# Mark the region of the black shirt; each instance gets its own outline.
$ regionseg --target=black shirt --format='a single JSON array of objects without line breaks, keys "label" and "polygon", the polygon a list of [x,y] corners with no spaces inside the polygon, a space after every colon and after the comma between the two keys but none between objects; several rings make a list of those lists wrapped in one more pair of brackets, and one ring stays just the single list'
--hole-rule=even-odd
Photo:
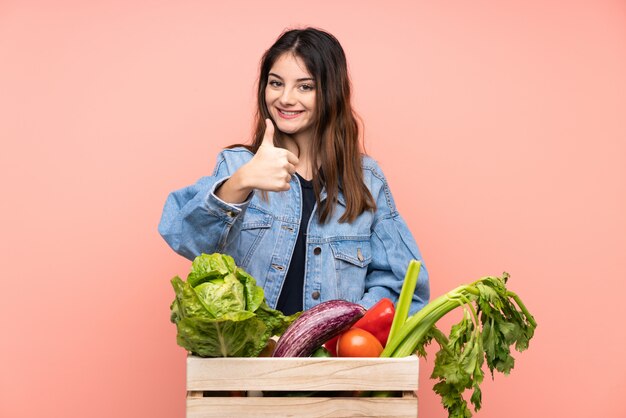
[{"label": "black shirt", "polygon": [[309,221],[315,202],[315,198],[312,181],[308,181],[304,179],[296,172],[301,186],[302,204],[302,216],[298,234],[294,250],[289,267],[279,298],[276,308],[286,315],[290,315],[303,310],[303,296],[305,265],[306,243],[306,234]]}]

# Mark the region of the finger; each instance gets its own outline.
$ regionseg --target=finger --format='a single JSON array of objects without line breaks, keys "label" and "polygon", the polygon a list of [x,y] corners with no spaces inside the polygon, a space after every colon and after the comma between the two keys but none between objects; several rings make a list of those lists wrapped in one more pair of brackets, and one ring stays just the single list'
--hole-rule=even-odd
[{"label": "finger", "polygon": [[297,165],[299,161],[298,157],[296,155],[289,151],[286,151],[286,153],[287,159],[290,164]]},{"label": "finger", "polygon": [[274,126],[272,120],[268,118],[266,119],[265,120],[266,128],[264,134],[263,141],[263,145],[268,145],[273,146],[274,144]]},{"label": "finger", "polygon": [[286,167],[289,174],[291,175],[295,174],[296,170],[296,169],[295,165],[288,163],[287,163]]}]

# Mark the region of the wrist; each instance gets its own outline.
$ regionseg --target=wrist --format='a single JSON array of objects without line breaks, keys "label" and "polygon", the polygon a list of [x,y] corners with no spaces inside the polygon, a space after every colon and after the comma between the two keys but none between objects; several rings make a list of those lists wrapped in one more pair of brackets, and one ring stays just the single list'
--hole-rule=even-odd
[{"label": "wrist", "polygon": [[249,176],[247,175],[246,164],[238,170],[233,174],[229,180],[232,184],[231,186],[233,191],[240,195],[244,196],[244,200],[254,189],[249,180]]},{"label": "wrist", "polygon": [[215,195],[222,201],[232,204],[238,204],[247,200],[253,190],[254,189],[246,185],[246,177],[241,175],[240,170],[238,170],[219,187],[215,191]]}]

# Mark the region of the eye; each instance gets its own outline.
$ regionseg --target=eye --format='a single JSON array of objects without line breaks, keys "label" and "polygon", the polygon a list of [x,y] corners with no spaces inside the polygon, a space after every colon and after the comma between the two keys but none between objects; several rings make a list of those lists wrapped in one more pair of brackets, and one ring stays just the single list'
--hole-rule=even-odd
[{"label": "eye", "polygon": [[280,81],[276,80],[270,80],[269,82],[268,80],[268,85],[275,88],[279,87],[283,84]]},{"label": "eye", "polygon": [[301,90],[306,91],[314,91],[315,89],[315,87],[313,85],[309,84],[303,84],[300,86]]}]

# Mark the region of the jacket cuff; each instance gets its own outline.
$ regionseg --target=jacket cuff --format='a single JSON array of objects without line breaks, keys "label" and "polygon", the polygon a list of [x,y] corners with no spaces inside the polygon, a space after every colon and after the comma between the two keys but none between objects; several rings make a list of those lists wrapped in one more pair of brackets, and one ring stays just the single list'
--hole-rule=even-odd
[{"label": "jacket cuff", "polygon": [[254,190],[250,193],[244,202],[238,203],[228,203],[220,199],[215,193],[220,186],[230,178],[230,176],[226,176],[215,183],[209,191],[205,203],[206,201],[207,210],[220,218],[226,222],[231,224],[235,222],[238,217],[242,214],[250,203],[252,198],[254,195]]}]

